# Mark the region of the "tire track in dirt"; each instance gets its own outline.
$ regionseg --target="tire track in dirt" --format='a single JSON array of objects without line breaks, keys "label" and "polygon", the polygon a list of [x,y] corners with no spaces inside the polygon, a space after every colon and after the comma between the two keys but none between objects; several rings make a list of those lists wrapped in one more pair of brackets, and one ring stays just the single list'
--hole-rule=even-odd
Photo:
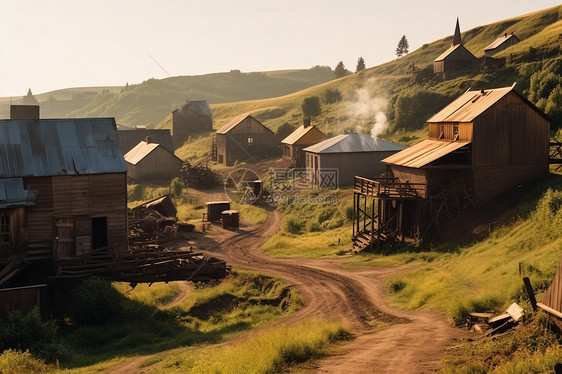
[{"label": "tire track in dirt", "polygon": [[[355,334],[356,339],[342,344],[344,354],[328,357],[318,362],[317,373],[431,373],[438,369],[444,352],[465,333],[453,327],[438,313],[427,311],[408,312],[390,307],[382,283],[385,277],[403,271],[405,268],[380,268],[363,270],[342,268],[337,261],[317,259],[280,259],[268,257],[260,248],[279,228],[282,216],[278,211],[270,211],[264,224],[237,233],[225,232],[216,249],[203,251],[208,255],[224,259],[232,267],[276,276],[285,279],[298,290],[304,306],[293,314],[221,344],[228,344],[248,338],[259,331],[283,324],[287,325],[311,318],[339,321]],[[151,356],[144,356],[135,358],[111,369],[106,373],[148,373],[151,367],[139,369],[138,365]]]}]

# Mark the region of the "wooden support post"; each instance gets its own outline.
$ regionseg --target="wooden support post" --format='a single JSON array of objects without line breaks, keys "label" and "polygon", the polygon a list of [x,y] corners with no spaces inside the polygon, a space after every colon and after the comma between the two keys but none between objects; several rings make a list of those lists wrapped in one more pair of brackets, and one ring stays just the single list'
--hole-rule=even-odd
[{"label": "wooden support post", "polygon": [[536,311],[537,307],[537,304],[534,292],[529,278],[524,276],[523,281],[530,300],[533,310],[534,311]]},{"label": "wooden support post", "polygon": [[377,249],[379,248],[380,244],[380,234],[382,216],[381,213],[381,200],[380,198],[377,202],[377,218],[378,216],[377,225]]}]

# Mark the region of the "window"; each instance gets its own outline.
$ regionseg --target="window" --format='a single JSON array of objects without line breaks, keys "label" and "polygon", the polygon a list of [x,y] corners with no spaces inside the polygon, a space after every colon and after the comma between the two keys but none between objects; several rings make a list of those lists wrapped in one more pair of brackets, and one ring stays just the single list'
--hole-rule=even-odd
[{"label": "window", "polygon": [[248,137],[247,142],[248,144],[252,144],[254,140],[254,138],[252,137]]},{"label": "window", "polygon": [[442,123],[440,126],[440,134],[438,139],[443,139],[444,137],[444,131],[445,127]]},{"label": "window", "polygon": [[453,125],[453,139],[454,141],[458,140],[459,134],[459,126],[460,125],[457,124]]}]

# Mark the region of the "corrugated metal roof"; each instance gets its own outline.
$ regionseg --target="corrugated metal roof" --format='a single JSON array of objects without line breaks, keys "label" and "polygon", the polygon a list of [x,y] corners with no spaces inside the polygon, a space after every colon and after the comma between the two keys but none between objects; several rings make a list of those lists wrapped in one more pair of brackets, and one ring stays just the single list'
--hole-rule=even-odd
[{"label": "corrugated metal roof", "polygon": [[248,117],[251,117],[248,113],[239,115],[223,126],[215,133],[219,134],[225,134],[230,131]]},{"label": "corrugated metal roof", "polygon": [[305,135],[314,128],[314,126],[310,126],[304,127],[304,125],[302,125],[281,141],[281,143],[286,144],[293,144],[303,137]]},{"label": "corrugated metal roof", "polygon": [[339,153],[362,152],[391,151],[399,151],[406,148],[404,146],[379,139],[374,139],[370,136],[362,134],[342,134],[305,148],[303,151],[315,153]]},{"label": "corrugated metal roof", "polygon": [[424,141],[386,158],[381,161],[385,163],[402,166],[416,168],[422,167],[444,156],[449,153],[466,145],[470,144],[470,142],[452,142],[436,140],[424,140]]},{"label": "corrugated metal roof", "polygon": [[509,35],[503,35],[490,44],[486,47],[485,46],[484,51],[491,50],[492,50],[498,47],[509,39],[513,37],[517,39],[518,41],[518,39],[515,35],[511,34]]},{"label": "corrugated metal roof", "polygon": [[426,121],[428,122],[471,122],[477,117],[489,108],[507,94],[514,89],[514,86],[502,88],[485,90],[481,91],[469,91],[465,93],[432,117]]},{"label": "corrugated metal roof", "polygon": [[34,204],[35,195],[33,191],[25,190],[23,180],[22,178],[9,178],[5,179],[0,179],[0,208],[5,208],[21,206],[28,206]]},{"label": "corrugated metal roof", "polygon": [[127,172],[127,170],[120,145],[114,118],[81,118],[77,119],[5,120],[0,120],[0,177],[47,176]]},{"label": "corrugated metal roof", "polygon": [[130,150],[124,157],[125,161],[131,164],[135,165],[160,145],[157,143],[147,143],[144,141],[140,141],[137,145]]}]

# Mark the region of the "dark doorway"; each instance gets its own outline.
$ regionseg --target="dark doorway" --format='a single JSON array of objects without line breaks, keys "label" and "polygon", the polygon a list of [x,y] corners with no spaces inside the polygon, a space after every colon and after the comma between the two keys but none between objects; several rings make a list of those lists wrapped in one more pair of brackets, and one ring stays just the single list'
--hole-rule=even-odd
[{"label": "dark doorway", "polygon": [[107,217],[93,217],[92,220],[92,239],[93,249],[105,247],[108,245]]}]

